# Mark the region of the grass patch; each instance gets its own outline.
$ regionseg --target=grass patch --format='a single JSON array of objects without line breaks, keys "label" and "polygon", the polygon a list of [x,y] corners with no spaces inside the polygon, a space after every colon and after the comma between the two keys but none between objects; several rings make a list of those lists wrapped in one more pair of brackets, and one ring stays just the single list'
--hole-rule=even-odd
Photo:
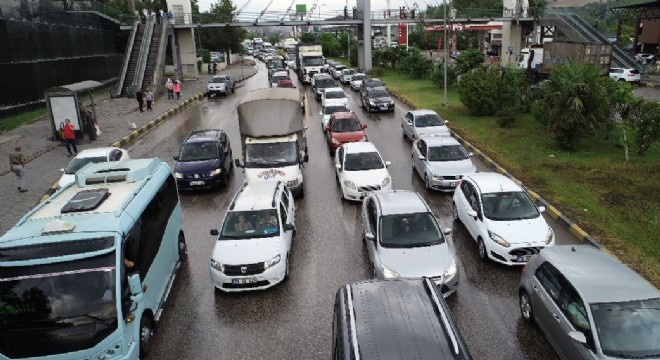
[{"label": "grass patch", "polygon": [[14,129],[20,126],[34,121],[38,119],[47,114],[47,108],[41,108],[43,109],[38,109],[19,114],[14,116],[3,119],[0,125],[0,134]]},{"label": "grass patch", "polygon": [[558,149],[544,126],[528,114],[520,114],[513,127],[504,129],[498,126],[495,117],[475,117],[468,115],[467,109],[460,102],[456,88],[448,88],[448,107],[443,106],[443,90],[439,89],[428,79],[411,79],[407,76],[388,69],[381,78],[390,90],[401,95],[418,107],[433,109],[449,121],[449,126],[460,135],[472,143],[527,185],[557,207],[624,262],[639,272],[656,287],[660,287],[660,242],[657,235],[660,231],[660,147],[656,142],[644,157],[637,156],[632,148],[630,161],[625,163],[623,150],[614,145],[614,140],[608,141],[598,138],[590,138],[582,142],[579,151],[571,153]]}]

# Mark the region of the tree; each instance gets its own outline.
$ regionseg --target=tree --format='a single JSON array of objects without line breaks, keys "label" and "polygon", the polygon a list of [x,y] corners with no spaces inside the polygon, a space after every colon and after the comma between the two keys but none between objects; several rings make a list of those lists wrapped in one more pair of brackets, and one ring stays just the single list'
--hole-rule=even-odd
[{"label": "tree", "polygon": [[502,16],[503,10],[503,0],[453,0],[450,5],[456,9],[456,16],[460,18],[496,17]]},{"label": "tree", "polygon": [[327,56],[336,57],[341,54],[340,47],[340,41],[332,34],[328,32],[324,32],[320,34],[318,43],[322,46],[324,55]]},{"label": "tree", "polygon": [[458,72],[462,74],[466,73],[471,70],[482,65],[485,59],[485,55],[480,51],[476,49],[468,49],[460,54],[456,60],[456,64]]},{"label": "tree", "polygon": [[598,67],[587,65],[569,63],[557,67],[549,81],[543,87],[542,96],[538,103],[539,108],[535,115],[542,117],[541,121],[547,125],[549,130],[560,147],[567,150],[576,150],[581,139],[594,132],[598,125],[608,121],[611,114],[607,90],[609,78],[602,76],[602,70]]},{"label": "tree", "polygon": [[470,114],[479,116],[488,115],[494,115],[502,106],[499,95],[501,82],[500,77],[500,73],[496,69],[490,68],[479,67],[470,71],[462,76],[458,84],[459,97],[462,103],[467,107]]},{"label": "tree", "polygon": [[[439,63],[433,70],[431,75],[431,79],[435,85],[439,88],[444,88],[444,63]],[[456,82],[458,73],[457,72],[455,64],[447,64],[447,82],[448,86],[454,85]]]},{"label": "tree", "polygon": [[313,33],[306,32],[308,33],[303,33],[300,37],[300,43],[304,44],[309,43],[315,43],[316,41],[316,39]]},{"label": "tree", "polygon": [[[241,51],[241,40],[244,38],[245,30],[239,28],[229,27],[221,28],[206,28],[200,29],[201,42],[210,49],[215,49],[224,51],[228,60],[229,60],[230,51],[237,52]],[[231,0],[220,0],[216,3],[212,4],[210,10],[207,14],[213,17],[214,21],[223,22],[230,22],[234,21],[234,13],[236,9]]]},{"label": "tree", "polygon": [[638,155],[644,155],[651,146],[653,142],[657,141],[660,137],[660,103],[653,101],[644,100],[633,109],[629,117],[628,123],[633,129],[635,133],[635,140]]},{"label": "tree", "polygon": [[415,49],[407,56],[402,60],[401,65],[401,70],[405,73],[409,75],[413,78],[423,78],[429,76],[433,69],[432,61],[424,56],[418,49]]}]

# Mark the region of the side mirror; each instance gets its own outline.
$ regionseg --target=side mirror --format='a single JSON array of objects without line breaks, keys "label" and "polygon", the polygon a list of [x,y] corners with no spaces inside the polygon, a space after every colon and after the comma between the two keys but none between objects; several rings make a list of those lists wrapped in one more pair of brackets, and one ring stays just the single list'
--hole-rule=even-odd
[{"label": "side mirror", "polygon": [[470,216],[474,218],[476,218],[478,216],[477,212],[471,209],[466,213]]},{"label": "side mirror", "polygon": [[218,236],[219,235],[219,231],[216,229],[211,229],[210,231],[210,235],[214,236]]},{"label": "side mirror", "polygon": [[179,156],[173,156],[173,158],[176,162],[177,161],[179,160]]},{"label": "side mirror", "polygon": [[449,120],[445,120],[445,124],[448,124],[449,122]]},{"label": "side mirror", "polygon": [[450,236],[452,233],[452,229],[450,228],[446,228],[443,230],[443,234],[446,236]]},{"label": "side mirror", "polygon": [[304,162],[309,162],[309,156],[306,152],[303,159]]},{"label": "side mirror", "polygon": [[288,223],[284,225],[284,231],[292,231],[294,230],[294,226],[291,224]]},{"label": "side mirror", "polygon": [[239,167],[243,167],[243,166],[240,161],[240,159],[235,159],[235,166],[241,168]]},{"label": "side mirror", "polygon": [[386,167],[388,167],[392,164],[391,163],[390,161],[386,161],[385,164]]},{"label": "side mirror", "polygon": [[425,161],[426,159],[426,157],[422,155],[420,155],[419,158],[420,161]]},{"label": "side mirror", "polygon": [[473,152],[469,152],[468,155],[469,157],[473,157],[474,155],[474,153]]},{"label": "side mirror", "polygon": [[61,172],[64,172],[65,170],[66,169],[62,168],[58,170]]},{"label": "side mirror", "polygon": [[326,125],[324,129],[326,131],[330,131],[330,126],[328,125]]},{"label": "side mirror", "polygon": [[364,236],[366,240],[373,241],[375,240],[374,234],[370,232],[365,232]]},{"label": "side mirror", "polygon": [[546,208],[545,206],[539,206],[538,208],[539,212],[545,212]]},{"label": "side mirror", "polygon": [[335,164],[335,168],[340,171],[342,170],[341,164]]},{"label": "side mirror", "polygon": [[569,333],[568,331],[568,336],[575,341],[580,343],[582,344],[586,344],[587,340],[585,335],[584,334],[584,333],[577,331],[570,331]]},{"label": "side mirror", "polygon": [[134,272],[128,275],[128,283],[131,295],[136,296],[142,294],[143,290],[141,282],[139,273],[138,272]]}]

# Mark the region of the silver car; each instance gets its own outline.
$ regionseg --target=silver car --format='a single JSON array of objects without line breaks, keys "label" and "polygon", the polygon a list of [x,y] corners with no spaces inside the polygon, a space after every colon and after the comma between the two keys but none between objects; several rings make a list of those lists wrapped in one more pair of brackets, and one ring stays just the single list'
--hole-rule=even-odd
[{"label": "silver car", "polygon": [[428,205],[418,193],[404,190],[371,192],[364,200],[362,207],[362,233],[373,267],[374,278],[382,279],[427,277],[439,287],[445,298],[456,291],[459,279],[455,251],[446,238],[452,231],[448,228],[442,231]]},{"label": "silver car", "polygon": [[365,74],[361,73],[357,73],[351,76],[350,85],[353,90],[358,91],[359,91],[362,84],[362,81],[368,77]]},{"label": "silver car", "polygon": [[434,110],[414,110],[406,113],[401,121],[402,134],[414,141],[423,136],[435,135],[446,136],[450,136],[450,132],[446,125],[448,122],[440,117]]},{"label": "silver car", "polygon": [[573,360],[580,359],[660,359],[660,292],[629,268],[605,253],[588,245],[562,245],[542,249],[527,265],[521,279],[519,295],[521,313],[524,320],[537,323],[561,358]]},{"label": "silver car", "polygon": [[474,153],[467,153],[458,141],[452,137],[444,136],[433,136],[431,137],[423,137],[414,142],[412,148],[412,159],[413,167],[424,181],[426,188],[430,190],[454,191],[456,187],[464,175],[474,173],[477,171],[470,158]]}]

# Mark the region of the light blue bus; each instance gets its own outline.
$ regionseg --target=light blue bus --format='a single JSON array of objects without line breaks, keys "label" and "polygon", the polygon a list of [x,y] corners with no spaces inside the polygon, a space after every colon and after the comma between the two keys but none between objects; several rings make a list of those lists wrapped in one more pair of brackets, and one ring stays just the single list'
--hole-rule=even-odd
[{"label": "light blue bus", "polygon": [[167,164],[155,158],[132,160],[120,163],[89,164],[76,173],[76,183],[61,189],[28,213],[0,239],[0,359],[78,359],[93,360],[138,359],[146,356],[150,340],[180,263],[185,257],[186,248],[182,224],[182,214],[175,181]]}]

